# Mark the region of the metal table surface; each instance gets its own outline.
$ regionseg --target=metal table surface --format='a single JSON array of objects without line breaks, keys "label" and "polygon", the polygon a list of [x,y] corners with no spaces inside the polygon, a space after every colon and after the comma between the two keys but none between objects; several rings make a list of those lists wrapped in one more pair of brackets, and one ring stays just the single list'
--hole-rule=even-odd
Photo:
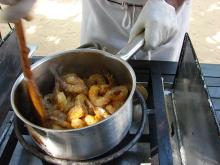
[{"label": "metal table surface", "polygon": [[[0,81],[0,125],[1,127],[0,132],[1,138],[9,138],[8,136],[13,134],[13,130],[9,130],[9,132],[5,132],[4,128],[10,125],[12,123],[4,122],[5,121],[13,122],[11,120],[11,115],[13,115],[13,112],[8,113],[6,112],[11,111],[10,101],[9,97],[10,93],[13,83],[18,75],[21,72],[19,60],[19,52],[17,44],[17,40],[15,35],[16,34],[12,32],[7,38],[4,43],[0,43],[0,70],[1,74]],[[202,72],[204,76],[206,85],[207,85],[209,93],[211,97],[211,100],[214,106],[214,109],[216,112],[219,123],[220,121],[220,64],[201,64]],[[172,84],[176,71],[177,63],[170,62],[150,61],[152,62],[147,61],[143,64],[142,61],[135,61],[135,65],[132,60],[130,63],[134,67],[142,65],[155,65],[159,66],[162,75],[164,79],[164,82],[168,84]],[[142,77],[147,75],[143,71],[143,75],[139,74],[137,78],[140,81],[144,78]],[[10,146],[5,146],[9,149],[15,147],[18,143],[10,143]],[[0,153],[1,154],[5,154],[3,158],[12,156],[5,151],[7,153]],[[38,57],[33,57],[32,60],[33,62],[39,59]],[[0,143],[0,152],[1,148],[6,144]],[[23,153],[18,153],[21,154]]]},{"label": "metal table surface", "polygon": [[[214,109],[216,112],[219,122],[220,124],[220,64],[208,64],[202,63],[200,64],[202,71],[202,73],[205,79],[205,82],[208,88],[208,91],[210,95],[212,103],[213,103]],[[158,64],[160,65],[161,73],[164,79],[164,82],[170,84],[168,83],[173,83],[173,82],[176,72],[177,63],[169,62],[168,62],[153,61],[151,65]],[[138,63],[137,65],[139,65]]]}]

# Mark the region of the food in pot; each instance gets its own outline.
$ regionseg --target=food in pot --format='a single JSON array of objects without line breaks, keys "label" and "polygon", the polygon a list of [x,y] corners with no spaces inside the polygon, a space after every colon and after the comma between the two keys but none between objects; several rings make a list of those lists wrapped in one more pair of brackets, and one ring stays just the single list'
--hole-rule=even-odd
[{"label": "food in pot", "polygon": [[90,87],[88,94],[88,96],[92,103],[96,106],[101,106],[101,107],[106,105],[111,101],[109,97],[107,96],[107,92],[110,88],[110,86],[108,85],[94,85]]},{"label": "food in pot", "polygon": [[47,127],[54,129],[76,129],[95,124],[104,119],[107,118],[118,110],[124,103],[127,98],[129,93],[127,85],[121,85],[117,84],[112,74],[92,74],[87,78],[83,79],[74,73],[67,74],[60,76],[53,71],[56,79],[55,86],[52,93],[45,95],[43,101],[46,111],[47,109],[49,122],[47,123]]},{"label": "food in pot", "polygon": [[101,74],[95,74],[91,75],[88,79],[87,84],[90,88],[92,85],[100,84],[98,85],[102,85],[107,84],[105,77]]},{"label": "food in pot", "polygon": [[61,85],[64,91],[68,93],[87,93],[87,87],[83,80],[75,74],[73,73],[71,74],[67,74],[63,76],[60,82]]},{"label": "food in pot", "polygon": [[119,101],[113,101],[109,104],[106,106],[105,107],[106,110],[111,114],[112,114],[118,110],[116,109],[118,109],[123,105],[123,101],[117,100]]}]

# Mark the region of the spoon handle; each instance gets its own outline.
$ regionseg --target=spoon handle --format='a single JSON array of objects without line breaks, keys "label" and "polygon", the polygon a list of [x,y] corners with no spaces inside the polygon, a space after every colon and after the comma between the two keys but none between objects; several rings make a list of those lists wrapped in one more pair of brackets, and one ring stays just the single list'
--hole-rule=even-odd
[{"label": "spoon handle", "polygon": [[22,68],[27,85],[29,94],[36,111],[37,111],[38,117],[42,124],[46,119],[47,115],[47,114],[43,106],[42,99],[37,87],[37,86],[33,78],[32,72],[31,70],[30,63],[28,57],[28,49],[26,46],[26,42],[23,27],[22,22],[20,19],[19,21],[15,23],[16,31],[19,42],[20,51],[21,57],[20,55]]}]

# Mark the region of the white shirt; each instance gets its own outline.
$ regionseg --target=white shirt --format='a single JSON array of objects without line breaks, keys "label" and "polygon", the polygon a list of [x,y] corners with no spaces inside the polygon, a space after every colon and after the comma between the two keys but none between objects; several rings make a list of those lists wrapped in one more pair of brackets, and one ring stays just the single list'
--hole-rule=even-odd
[{"label": "white shirt", "polygon": [[[104,46],[108,52],[115,54],[117,52],[127,43],[129,37],[129,33],[131,28],[135,22],[142,8],[141,7],[121,5],[117,3],[111,2],[107,0],[83,0],[83,18],[81,30],[81,44],[92,42],[97,42]],[[178,33],[174,36],[170,42],[157,48],[156,50],[151,51],[151,55],[149,55],[145,52],[139,51],[136,55],[136,59],[150,60],[171,61],[178,61],[180,53],[185,32],[189,31],[188,30],[189,12],[191,4],[190,0],[185,1],[177,15],[178,19]],[[145,0],[126,0],[127,2],[144,3],[147,1]],[[121,2],[124,0],[110,0],[113,1]]]}]

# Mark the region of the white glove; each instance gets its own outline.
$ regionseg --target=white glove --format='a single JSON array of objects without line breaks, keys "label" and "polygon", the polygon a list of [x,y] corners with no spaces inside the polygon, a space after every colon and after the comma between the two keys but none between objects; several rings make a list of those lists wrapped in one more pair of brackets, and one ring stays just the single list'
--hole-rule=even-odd
[{"label": "white glove", "polygon": [[0,21],[11,22],[15,22],[19,19],[23,18],[27,20],[29,20],[31,18],[30,15],[31,10],[33,6],[36,1],[37,0],[0,0],[0,4],[8,5],[8,7],[1,11],[0,12]]},{"label": "white glove", "polygon": [[159,46],[164,44],[170,40],[175,34],[177,31],[177,18],[175,8],[170,5],[163,0],[148,0],[137,19],[137,20],[131,30],[130,34],[129,41],[133,38],[140,33],[144,31],[145,35],[145,43],[144,48],[145,50],[154,49]]}]

